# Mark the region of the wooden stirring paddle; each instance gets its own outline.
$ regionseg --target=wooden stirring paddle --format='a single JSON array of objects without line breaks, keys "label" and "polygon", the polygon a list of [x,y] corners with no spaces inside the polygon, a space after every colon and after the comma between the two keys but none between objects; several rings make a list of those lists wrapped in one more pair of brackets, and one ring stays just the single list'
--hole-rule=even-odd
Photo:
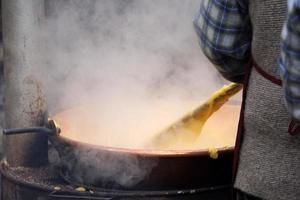
[{"label": "wooden stirring paddle", "polygon": [[[193,111],[189,113],[182,118],[175,122],[157,135],[154,138],[151,142],[151,146],[155,146],[157,147],[162,146],[166,146],[166,143],[170,143],[176,137],[178,137],[178,132],[185,132],[185,133],[189,132],[185,139],[192,141],[196,139],[199,136],[204,125],[211,115],[222,107],[229,99],[231,97],[238,93],[243,87],[243,84],[232,83],[222,87],[222,88],[213,93],[209,99],[203,104],[198,107]],[[184,135],[182,138],[186,137]]]}]

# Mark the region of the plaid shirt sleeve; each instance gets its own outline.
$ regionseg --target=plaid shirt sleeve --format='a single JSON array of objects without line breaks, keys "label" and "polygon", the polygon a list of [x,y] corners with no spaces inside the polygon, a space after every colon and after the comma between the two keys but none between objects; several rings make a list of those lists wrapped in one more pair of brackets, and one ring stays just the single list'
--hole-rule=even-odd
[{"label": "plaid shirt sleeve", "polygon": [[208,58],[216,67],[221,74],[227,79],[234,82],[240,82],[243,80],[244,72],[244,67],[249,60],[250,56],[251,40],[251,26],[248,11],[248,4],[247,0],[202,0],[199,10],[193,21],[196,32],[198,36],[201,49]]},{"label": "plaid shirt sleeve", "polygon": [[280,73],[283,83],[283,87],[285,95],[285,99],[290,113],[293,118],[298,122],[300,122],[300,0],[289,0],[288,2],[289,6],[287,19],[284,25],[282,33],[282,40],[281,57],[279,60],[279,67]]}]

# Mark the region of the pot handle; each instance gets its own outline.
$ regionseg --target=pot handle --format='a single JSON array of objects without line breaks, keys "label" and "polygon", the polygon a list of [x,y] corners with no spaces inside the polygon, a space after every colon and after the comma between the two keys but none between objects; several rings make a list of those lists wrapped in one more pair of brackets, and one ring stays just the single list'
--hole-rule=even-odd
[{"label": "pot handle", "polygon": [[56,136],[60,134],[61,130],[55,121],[49,118],[44,127],[33,127],[23,128],[19,128],[3,129],[3,134],[8,136],[10,135],[14,135],[28,133],[40,133],[45,134],[49,136]]}]

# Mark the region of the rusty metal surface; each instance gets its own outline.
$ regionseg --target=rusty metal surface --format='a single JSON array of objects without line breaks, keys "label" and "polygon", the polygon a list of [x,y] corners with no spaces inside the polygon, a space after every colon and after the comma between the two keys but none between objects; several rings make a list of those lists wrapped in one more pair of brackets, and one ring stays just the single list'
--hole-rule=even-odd
[{"label": "rusty metal surface", "polygon": [[[5,103],[4,107],[5,113],[5,128],[41,126],[43,122],[46,106],[45,100],[39,80],[34,74],[34,70],[42,64],[40,60],[38,52],[42,51],[38,34],[40,30],[43,19],[43,13],[44,7],[43,0],[3,0],[2,4],[3,18],[4,63],[5,91]],[[4,138],[5,157],[11,166],[39,166],[47,163],[47,137],[44,135],[23,134]]]}]

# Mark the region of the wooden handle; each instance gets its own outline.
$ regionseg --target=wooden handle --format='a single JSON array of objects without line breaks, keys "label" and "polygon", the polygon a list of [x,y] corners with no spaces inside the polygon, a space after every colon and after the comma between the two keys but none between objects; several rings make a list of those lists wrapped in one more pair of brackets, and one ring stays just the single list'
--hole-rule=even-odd
[{"label": "wooden handle", "polygon": [[231,97],[238,93],[244,87],[240,84],[232,83],[233,84],[226,85],[214,93],[213,94],[206,102],[197,108],[191,113],[187,115],[180,120],[179,121],[183,127],[195,133],[200,133],[202,128],[205,123],[213,113],[220,109],[229,99]]},{"label": "wooden handle", "polygon": [[161,138],[166,138],[165,136],[169,135],[169,136],[173,134],[174,130],[183,129],[191,131],[196,137],[200,134],[203,127],[205,123],[211,115],[222,107],[229,99],[231,97],[241,91],[243,87],[241,84],[231,83],[231,84],[223,86],[222,88],[213,93],[209,99],[203,104],[198,107],[193,111],[189,113],[182,118],[177,121],[161,132],[155,137],[153,141],[159,142]]}]

